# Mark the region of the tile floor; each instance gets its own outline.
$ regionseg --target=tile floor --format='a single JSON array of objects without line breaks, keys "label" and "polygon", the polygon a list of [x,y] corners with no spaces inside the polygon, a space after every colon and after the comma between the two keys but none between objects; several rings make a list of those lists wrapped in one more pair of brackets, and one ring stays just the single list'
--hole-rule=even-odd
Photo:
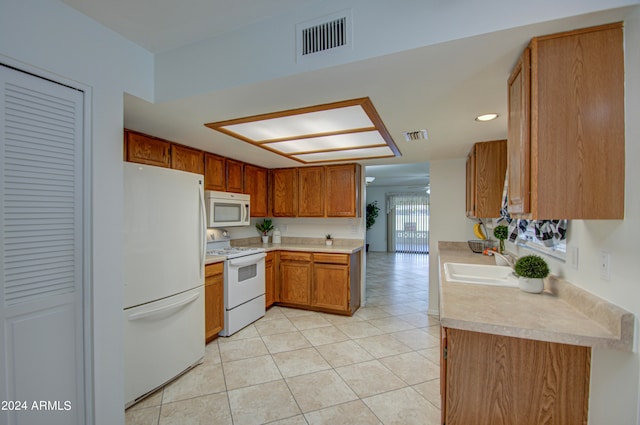
[{"label": "tile floor", "polygon": [[427,316],[428,298],[428,255],[367,253],[367,305],[348,317],[277,307],[272,307],[263,318],[229,338],[220,337],[207,345],[204,362],[162,389],[127,410],[125,414],[127,425],[188,425],[192,424],[231,425],[268,424],[295,425],[335,424],[436,425],[440,420],[439,371],[439,330],[437,318]]}]

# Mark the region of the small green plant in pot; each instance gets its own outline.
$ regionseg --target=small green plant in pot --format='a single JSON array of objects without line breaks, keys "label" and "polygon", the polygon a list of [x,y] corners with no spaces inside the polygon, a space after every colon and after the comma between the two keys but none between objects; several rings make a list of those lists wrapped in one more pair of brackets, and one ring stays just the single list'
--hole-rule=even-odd
[{"label": "small green plant in pot", "polygon": [[333,242],[333,240],[331,234],[326,234],[326,244],[327,246],[331,246]]},{"label": "small green plant in pot", "polygon": [[521,290],[532,293],[541,293],[544,289],[544,283],[543,279],[547,277],[549,273],[549,267],[544,259],[536,255],[528,255],[518,259],[515,264],[514,270],[519,279],[519,285]]},{"label": "small green plant in pot", "polygon": [[257,229],[261,234],[263,243],[268,243],[268,234],[274,227],[271,219],[265,219],[260,223],[256,223],[256,227]]},{"label": "small green plant in pot", "polygon": [[504,242],[508,237],[508,227],[504,225],[500,225],[496,227],[495,226],[493,234],[495,238],[496,237],[499,241],[499,252],[500,254],[504,254],[505,250],[505,242]]},{"label": "small green plant in pot", "polygon": [[[374,224],[379,214],[380,209],[377,205],[377,200],[366,204],[366,230],[368,231]],[[368,251],[369,245],[367,242],[366,247],[366,251]]]}]

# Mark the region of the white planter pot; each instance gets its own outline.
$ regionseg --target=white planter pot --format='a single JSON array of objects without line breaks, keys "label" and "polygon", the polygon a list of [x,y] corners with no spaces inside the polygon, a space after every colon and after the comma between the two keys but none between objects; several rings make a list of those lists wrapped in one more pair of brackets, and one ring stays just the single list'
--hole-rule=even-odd
[{"label": "white planter pot", "polygon": [[266,244],[269,242],[269,236],[262,236],[262,241],[265,245]]},{"label": "white planter pot", "polygon": [[332,246],[333,242],[333,240],[327,239],[326,242],[326,246]]},{"label": "white planter pot", "polygon": [[519,277],[518,282],[519,280],[519,288],[523,291],[531,293],[541,293],[544,289],[544,280],[540,278],[529,278]]}]

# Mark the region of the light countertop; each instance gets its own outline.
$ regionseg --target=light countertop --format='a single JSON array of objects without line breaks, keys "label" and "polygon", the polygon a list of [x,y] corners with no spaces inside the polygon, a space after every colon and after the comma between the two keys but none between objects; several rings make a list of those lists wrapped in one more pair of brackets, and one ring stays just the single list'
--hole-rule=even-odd
[{"label": "light countertop", "polygon": [[494,258],[472,252],[465,242],[439,242],[440,286],[440,320],[442,326],[452,328],[536,340],[583,346],[602,347],[632,351],[635,317],[630,313],[583,290],[575,285],[552,276],[545,280],[545,291],[541,294],[531,294],[515,288],[467,284],[447,281],[444,274],[443,263],[448,262],[483,264],[495,264]]},{"label": "light countertop", "polygon": [[[251,238],[247,240],[236,241],[232,241],[233,246],[253,247],[264,248],[266,252],[277,251],[288,251],[311,252],[326,253],[351,254],[360,251],[364,248],[364,243],[362,240],[350,239],[335,239],[333,245],[327,246],[323,238],[283,238],[281,244],[275,244],[271,243],[265,244],[261,243],[258,238]],[[211,264],[224,261],[226,257],[213,255],[206,257],[205,264]]]}]

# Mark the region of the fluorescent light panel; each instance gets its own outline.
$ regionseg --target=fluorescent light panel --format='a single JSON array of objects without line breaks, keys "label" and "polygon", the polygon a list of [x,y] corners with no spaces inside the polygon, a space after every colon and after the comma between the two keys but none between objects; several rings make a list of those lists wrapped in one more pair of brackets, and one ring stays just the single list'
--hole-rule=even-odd
[{"label": "fluorescent light panel", "polygon": [[395,156],[391,149],[388,147],[380,147],[376,148],[356,149],[343,151],[325,152],[294,155],[292,157],[306,163],[317,162],[330,162],[350,160],[391,157]]},{"label": "fluorescent light panel", "polygon": [[373,145],[386,145],[385,141],[377,130],[357,133],[340,134],[303,139],[296,139],[280,142],[268,143],[267,146],[272,149],[288,154],[303,152],[310,152],[324,150],[342,150],[359,147],[365,147]]},{"label": "fluorescent light panel", "polygon": [[206,124],[207,127],[303,163],[344,161],[369,158],[392,157],[401,155],[393,140],[386,129],[369,98],[356,99],[273,113]]}]

